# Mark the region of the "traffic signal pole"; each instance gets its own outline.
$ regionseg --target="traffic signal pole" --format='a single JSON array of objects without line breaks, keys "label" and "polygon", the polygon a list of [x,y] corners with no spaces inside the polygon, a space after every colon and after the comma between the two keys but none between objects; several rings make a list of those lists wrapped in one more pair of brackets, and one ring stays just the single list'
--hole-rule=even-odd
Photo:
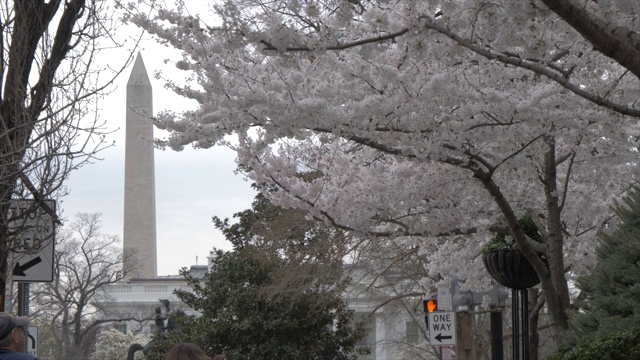
[{"label": "traffic signal pole", "polygon": [[[450,360],[451,347],[455,346],[456,360],[475,360],[477,355],[477,349],[474,339],[474,317],[476,313],[473,310],[475,306],[483,303],[483,298],[487,296],[490,298],[491,344],[491,360],[503,360],[503,352],[502,310],[508,298],[508,291],[502,287],[496,285],[492,289],[482,292],[477,292],[469,290],[461,291],[458,285],[458,278],[454,275],[451,280],[451,288],[438,289],[437,299],[434,298],[423,300],[424,311],[427,315],[425,319],[429,335],[429,343],[440,347],[438,353],[440,360]],[[527,303],[523,303],[523,307],[527,307]]]},{"label": "traffic signal pole", "polygon": [[475,305],[482,304],[484,296],[490,296],[491,318],[491,360],[503,360],[503,354],[502,308],[506,305],[506,301],[508,297],[508,290],[496,285],[491,289],[485,292],[461,291],[458,285],[458,278],[454,276],[451,281],[453,309],[458,317],[456,322],[457,340],[456,349],[457,359],[475,359],[477,350],[475,346],[473,331],[473,318],[474,314],[471,313]]},{"label": "traffic signal pole", "polygon": [[474,335],[473,331],[474,323],[474,313],[456,312],[456,336],[457,340],[456,345],[456,360],[476,360],[476,348],[474,340]]}]

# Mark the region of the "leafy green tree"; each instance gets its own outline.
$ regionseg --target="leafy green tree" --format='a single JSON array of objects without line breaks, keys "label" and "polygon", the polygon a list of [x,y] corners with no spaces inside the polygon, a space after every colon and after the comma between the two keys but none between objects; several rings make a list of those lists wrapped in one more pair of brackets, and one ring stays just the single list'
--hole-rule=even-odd
[{"label": "leafy green tree", "polygon": [[329,241],[335,252],[312,253],[309,249],[316,244],[325,244],[327,239],[344,236],[332,230],[324,228],[312,220],[305,220],[304,213],[298,210],[291,211],[269,204],[262,195],[258,195],[252,209],[234,215],[239,221],[231,226],[228,220],[213,219],[217,225],[234,245],[234,250],[229,252],[217,250],[211,264],[211,271],[202,279],[192,278],[183,270],[183,274],[187,279],[192,291],[178,291],[177,295],[185,304],[201,314],[196,317],[186,317],[180,320],[180,330],[159,341],[149,356],[159,360],[169,347],[178,342],[195,342],[211,355],[223,353],[234,359],[355,359],[360,354],[368,353],[368,349],[358,348],[357,343],[367,332],[363,322],[354,321],[354,311],[349,309],[342,296],[348,281],[343,277],[341,260],[324,261],[339,253],[335,242]]},{"label": "leafy green tree", "polygon": [[577,280],[577,285],[581,292],[579,299],[576,303],[576,309],[572,313],[567,341],[570,346],[589,343],[598,338],[610,335],[625,329],[640,328],[640,185],[635,185],[623,199],[623,203],[614,205],[614,210],[620,221],[616,229],[610,233],[603,232],[599,236],[599,243],[596,249],[596,254],[598,262],[592,273]]}]

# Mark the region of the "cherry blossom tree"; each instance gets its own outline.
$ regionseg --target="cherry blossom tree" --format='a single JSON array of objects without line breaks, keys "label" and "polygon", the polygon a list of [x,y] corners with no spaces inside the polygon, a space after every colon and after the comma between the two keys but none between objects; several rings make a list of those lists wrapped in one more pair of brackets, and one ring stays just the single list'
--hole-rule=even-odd
[{"label": "cherry blossom tree", "polygon": [[[189,84],[166,83],[180,95],[198,102],[197,110],[177,114],[167,110],[156,118],[156,125],[172,134],[158,143],[179,150],[188,145],[205,148],[226,142],[226,135],[237,134],[240,142],[232,145],[253,181],[270,183],[282,189],[272,200],[280,206],[301,208],[354,236],[360,249],[372,246],[386,257],[382,269],[389,269],[413,252],[425,267],[424,287],[453,273],[466,280],[466,286],[483,287],[490,281],[482,268],[479,247],[494,232],[509,233],[538,273],[557,342],[571,306],[568,279],[594,265],[594,234],[611,220],[608,204],[623,193],[635,179],[640,110],[637,104],[640,69],[640,34],[633,31],[640,21],[640,3],[624,0],[604,2],[565,0],[505,1],[372,0],[294,1],[226,0],[213,7],[216,15],[205,20],[179,7],[175,9],[156,7],[157,12],[143,13],[130,6],[130,20],[184,53],[175,66],[191,75]],[[539,246],[524,234],[517,221],[525,213],[532,214],[546,242]],[[298,176],[301,171],[319,174],[311,179]]]}]

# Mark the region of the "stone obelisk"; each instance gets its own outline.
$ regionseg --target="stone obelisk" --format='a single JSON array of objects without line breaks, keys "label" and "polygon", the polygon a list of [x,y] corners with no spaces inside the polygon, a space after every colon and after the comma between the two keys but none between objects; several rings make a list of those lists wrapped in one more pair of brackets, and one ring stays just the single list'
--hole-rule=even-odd
[{"label": "stone obelisk", "polygon": [[124,222],[123,243],[125,258],[125,266],[132,270],[124,279],[157,277],[156,223],[154,168],[153,125],[150,118],[153,114],[152,105],[152,87],[142,57],[138,54],[133,66],[127,85],[126,114],[125,174]]}]

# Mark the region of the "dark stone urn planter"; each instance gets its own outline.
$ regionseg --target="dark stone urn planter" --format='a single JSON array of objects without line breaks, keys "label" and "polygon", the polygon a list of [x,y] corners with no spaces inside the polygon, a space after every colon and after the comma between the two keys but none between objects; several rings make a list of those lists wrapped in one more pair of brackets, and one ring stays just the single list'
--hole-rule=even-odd
[{"label": "dark stone urn planter", "polygon": [[519,250],[497,250],[483,254],[483,261],[486,268],[490,275],[500,284],[508,288],[520,290],[527,289],[537,285],[540,281],[538,276],[534,269],[529,262]]}]

